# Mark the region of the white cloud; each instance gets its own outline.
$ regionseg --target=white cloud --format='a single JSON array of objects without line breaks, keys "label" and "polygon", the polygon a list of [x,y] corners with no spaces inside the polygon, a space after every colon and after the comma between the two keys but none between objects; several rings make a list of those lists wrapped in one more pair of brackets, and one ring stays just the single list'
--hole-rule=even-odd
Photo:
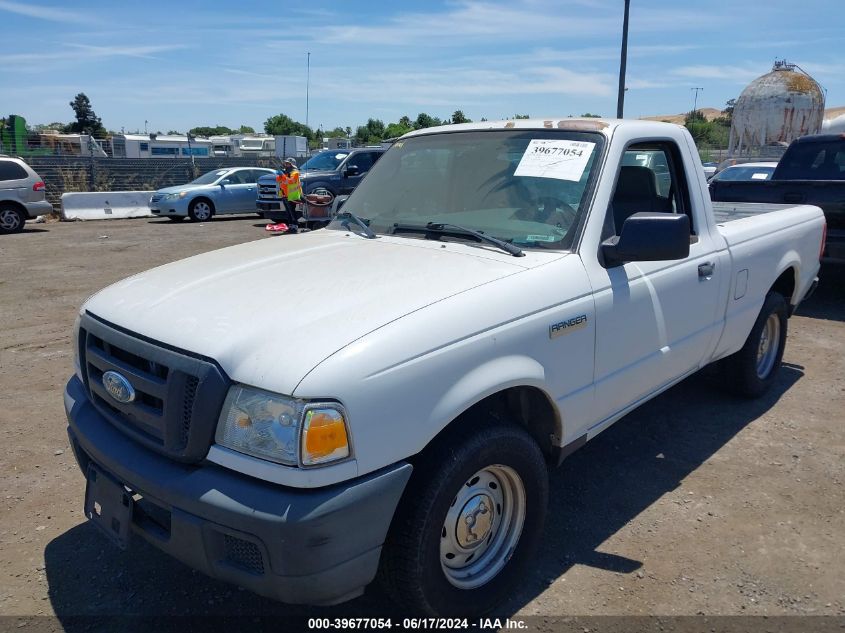
[{"label": "white cloud", "polygon": [[0,11],[3,11],[37,19],[42,20],[70,23],[87,23],[91,21],[91,18],[80,13],[50,6],[19,3],[8,0],[0,0]]},{"label": "white cloud", "polygon": [[707,79],[733,82],[738,83],[747,83],[765,73],[768,69],[766,65],[752,64],[744,66],[722,65],[708,65],[702,64],[684,66],[673,69],[668,74],[687,79]]}]

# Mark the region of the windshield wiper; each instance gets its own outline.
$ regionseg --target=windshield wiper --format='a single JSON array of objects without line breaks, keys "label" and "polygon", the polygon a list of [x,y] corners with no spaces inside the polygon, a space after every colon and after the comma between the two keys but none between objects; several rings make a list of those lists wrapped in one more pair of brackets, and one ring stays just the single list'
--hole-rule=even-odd
[{"label": "windshield wiper", "polygon": [[455,237],[470,237],[479,242],[485,242],[496,246],[515,257],[521,257],[526,254],[517,246],[473,229],[450,223],[429,222],[425,225],[394,224],[392,234],[403,233],[420,233],[437,238],[444,235]]},{"label": "windshield wiper", "polygon": [[375,239],[377,236],[375,232],[368,226],[364,220],[355,215],[350,212],[341,212],[334,217],[339,220],[343,225],[348,227],[350,220],[356,224],[362,229],[364,236],[368,239]]}]

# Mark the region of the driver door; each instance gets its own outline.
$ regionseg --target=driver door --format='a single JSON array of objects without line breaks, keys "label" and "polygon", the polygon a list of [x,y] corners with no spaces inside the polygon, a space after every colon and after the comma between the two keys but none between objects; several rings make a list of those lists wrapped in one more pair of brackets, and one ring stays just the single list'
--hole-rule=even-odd
[{"label": "driver door", "polygon": [[594,428],[666,385],[698,369],[714,343],[717,335],[720,276],[728,273],[728,266],[713,244],[707,227],[697,225],[704,219],[693,211],[680,151],[675,141],[657,141],[628,147],[626,154],[649,150],[661,155],[653,162],[667,164],[667,171],[661,174],[646,166],[623,160],[612,203],[607,211],[604,239],[620,232],[624,219],[636,212],[685,213],[691,218],[690,254],[683,260],[630,262],[606,267],[598,261],[587,266],[594,292],[596,313],[595,394]]}]

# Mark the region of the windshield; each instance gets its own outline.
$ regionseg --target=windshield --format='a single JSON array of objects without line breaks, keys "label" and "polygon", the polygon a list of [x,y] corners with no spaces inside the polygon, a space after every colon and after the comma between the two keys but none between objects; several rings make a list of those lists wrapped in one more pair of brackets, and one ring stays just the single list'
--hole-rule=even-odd
[{"label": "windshield", "polygon": [[574,238],[575,229],[588,204],[595,165],[604,143],[601,134],[545,130],[505,130],[495,131],[446,133],[399,140],[376,164],[345,204],[344,210],[363,218],[376,233],[390,234],[400,225],[424,226],[430,222],[456,224],[520,246],[562,249],[569,248]]},{"label": "windshield", "polygon": [[230,170],[223,169],[225,170],[216,170],[206,173],[187,184],[199,185],[212,184],[222,176],[226,174]]},{"label": "windshield", "polygon": [[774,171],[775,166],[732,166],[722,171],[714,177],[715,180],[724,181],[768,180]]},{"label": "windshield", "polygon": [[349,152],[329,151],[316,154],[302,165],[302,170],[312,170],[331,171],[336,169],[344,159],[348,156]]}]

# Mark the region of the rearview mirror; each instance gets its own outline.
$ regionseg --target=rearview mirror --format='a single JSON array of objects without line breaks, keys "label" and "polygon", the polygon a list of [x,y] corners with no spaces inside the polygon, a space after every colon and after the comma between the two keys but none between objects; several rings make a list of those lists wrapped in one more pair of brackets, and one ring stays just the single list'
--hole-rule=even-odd
[{"label": "rearview mirror", "polygon": [[631,261],[659,261],[684,259],[689,255],[690,235],[690,225],[688,216],[681,214],[657,213],[642,213],[633,214],[625,220],[619,236],[614,236],[601,243],[601,250],[607,267]]}]

